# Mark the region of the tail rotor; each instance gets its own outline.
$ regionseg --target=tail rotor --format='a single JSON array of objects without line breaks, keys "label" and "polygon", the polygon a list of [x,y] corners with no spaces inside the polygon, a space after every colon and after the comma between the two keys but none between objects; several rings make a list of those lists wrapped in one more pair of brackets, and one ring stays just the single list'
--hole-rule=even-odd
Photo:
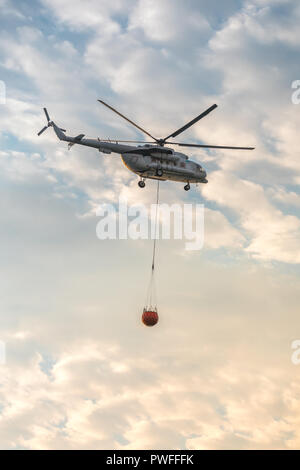
[{"label": "tail rotor", "polygon": [[[46,116],[47,121],[47,125],[42,128],[38,133],[37,135],[39,136],[50,127],[53,126],[53,121],[51,121],[47,110],[46,108],[43,108],[44,112]],[[66,132],[66,130],[64,129],[59,128],[61,131]]]}]

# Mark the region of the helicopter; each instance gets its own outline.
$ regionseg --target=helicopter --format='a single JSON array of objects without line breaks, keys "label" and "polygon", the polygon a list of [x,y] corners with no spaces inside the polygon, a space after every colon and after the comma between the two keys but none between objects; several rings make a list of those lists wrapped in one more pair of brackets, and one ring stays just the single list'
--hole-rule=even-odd
[{"label": "helicopter", "polygon": [[[70,150],[75,145],[81,145],[98,149],[101,153],[108,154],[115,153],[120,155],[125,166],[131,171],[139,176],[138,184],[140,188],[145,188],[145,179],[152,179],[165,181],[168,180],[185,183],[184,190],[189,191],[191,183],[207,183],[207,174],[200,164],[189,160],[188,156],[180,152],[174,150],[166,145],[173,145],[181,147],[244,150],[254,150],[254,147],[238,147],[226,146],[193,144],[169,141],[169,139],[176,137],[213,111],[218,106],[214,104],[199,115],[177,130],[164,138],[157,138],[102,100],[97,100],[102,104],[134,126],[140,131],[152,139],[152,142],[147,142],[135,140],[128,140],[92,139],[84,138],[86,134],[80,134],[74,137],[66,136],[66,130],[59,127],[50,119],[47,109],[43,108],[47,121],[47,125],[40,130],[37,135],[39,136],[50,127],[52,126],[58,138],[63,141],[69,142],[68,146]],[[131,145],[133,144],[144,144],[142,145]]]}]

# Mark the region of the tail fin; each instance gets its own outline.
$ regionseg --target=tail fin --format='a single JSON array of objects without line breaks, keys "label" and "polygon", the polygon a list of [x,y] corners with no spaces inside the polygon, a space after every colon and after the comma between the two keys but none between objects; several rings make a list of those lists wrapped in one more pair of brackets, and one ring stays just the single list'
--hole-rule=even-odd
[{"label": "tail fin", "polygon": [[52,120],[52,126],[56,134],[59,139],[65,141],[67,140],[66,136],[64,132],[65,132],[65,130],[60,128],[56,126],[56,125]]}]

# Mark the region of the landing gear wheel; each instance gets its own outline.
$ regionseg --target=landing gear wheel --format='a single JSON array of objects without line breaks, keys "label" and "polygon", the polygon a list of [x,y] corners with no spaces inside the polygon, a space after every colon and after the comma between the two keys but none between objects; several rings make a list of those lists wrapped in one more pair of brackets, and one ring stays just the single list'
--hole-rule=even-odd
[{"label": "landing gear wheel", "polygon": [[161,169],[157,169],[156,174],[158,177],[162,177],[163,175],[163,170]]},{"label": "landing gear wheel", "polygon": [[188,182],[187,185],[184,186],[184,190],[187,191],[191,190],[190,189],[190,185]]},{"label": "landing gear wheel", "polygon": [[141,188],[144,188],[145,186],[145,182],[142,180],[138,182],[138,186]]}]

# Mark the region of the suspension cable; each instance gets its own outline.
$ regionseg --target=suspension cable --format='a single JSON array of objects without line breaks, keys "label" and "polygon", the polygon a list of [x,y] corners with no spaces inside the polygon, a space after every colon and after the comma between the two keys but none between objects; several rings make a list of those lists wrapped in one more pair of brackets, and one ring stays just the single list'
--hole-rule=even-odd
[{"label": "suspension cable", "polygon": [[155,226],[154,239],[153,248],[152,267],[152,271],[154,271],[155,263],[156,245],[157,224],[158,220],[158,213],[159,195],[159,179],[157,182],[157,190],[156,203],[155,222]]},{"label": "suspension cable", "polygon": [[153,307],[152,305],[152,301],[156,302],[156,290],[154,274],[155,269],[156,251],[157,242],[156,235],[157,237],[158,217],[158,216],[159,194],[159,179],[157,182],[156,204],[156,206],[154,224],[154,233],[153,248],[152,259],[151,274],[149,286],[147,296],[147,304],[149,307]]}]

